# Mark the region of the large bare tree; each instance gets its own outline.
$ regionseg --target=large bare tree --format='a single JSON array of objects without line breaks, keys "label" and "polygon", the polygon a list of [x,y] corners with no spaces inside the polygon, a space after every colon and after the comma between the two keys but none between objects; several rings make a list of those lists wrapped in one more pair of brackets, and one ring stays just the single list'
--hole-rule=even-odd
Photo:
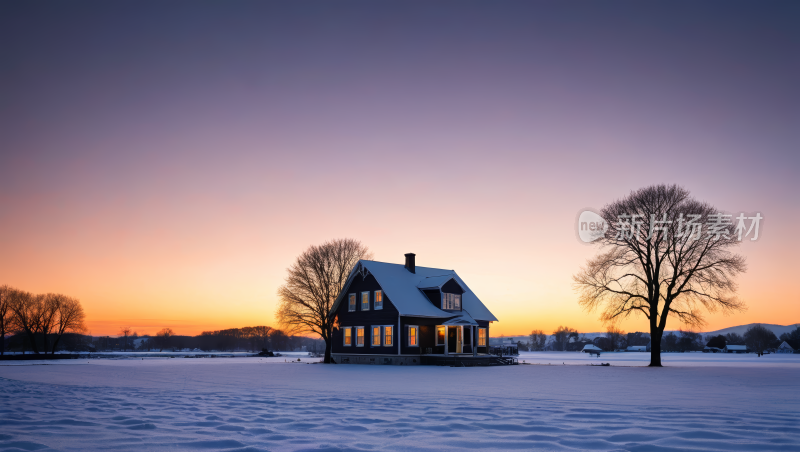
[{"label": "large bare tree", "polygon": [[55,353],[58,344],[65,332],[82,333],[86,330],[85,321],[85,314],[79,300],[74,298],[59,294],[56,294],[53,298],[55,305],[56,314],[54,323],[53,332],[55,335],[55,339],[53,343],[51,354]]},{"label": "large bare tree", "polygon": [[32,349],[35,354],[39,354],[39,350],[37,346],[36,335],[39,330],[39,326],[41,310],[39,308],[39,298],[30,292],[15,289],[11,289],[9,294],[10,298],[9,309],[12,314],[12,322],[15,329],[24,333],[29,339]]},{"label": "large bare tree", "polygon": [[313,245],[303,252],[289,268],[285,283],[277,290],[280,302],[276,315],[279,322],[286,331],[293,333],[318,334],[325,342],[324,363],[331,363],[331,339],[334,319],[329,316],[332,305],[342,289],[351,271],[360,259],[371,259],[372,256],[367,247],[355,239],[337,239],[326,242],[321,245]]},{"label": "large bare tree", "polygon": [[739,243],[724,213],[710,205],[693,199],[687,189],[674,185],[657,185],[634,191],[629,196],[606,205],[599,213],[609,228],[595,242],[603,251],[588,262],[574,278],[580,304],[587,310],[602,309],[601,319],[609,323],[633,315],[642,315],[648,319],[651,338],[651,366],[661,367],[661,340],[670,314],[684,324],[695,328],[704,325],[703,311],[727,313],[745,309],[744,304],[736,298],[735,277],[746,270],[745,259],[729,250]]}]

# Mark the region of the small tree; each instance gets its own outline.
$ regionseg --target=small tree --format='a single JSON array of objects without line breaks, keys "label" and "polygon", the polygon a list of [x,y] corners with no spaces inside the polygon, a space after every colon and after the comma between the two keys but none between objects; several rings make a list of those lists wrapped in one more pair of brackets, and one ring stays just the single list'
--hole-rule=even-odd
[{"label": "small tree", "polygon": [[6,285],[0,286],[0,356],[4,355],[5,347],[5,335],[12,333],[13,335],[12,320],[12,313],[10,307],[12,293],[13,289]]},{"label": "small tree", "polygon": [[325,363],[331,363],[331,349],[334,320],[330,315],[331,308],[337,297],[343,289],[349,275],[359,260],[371,258],[371,254],[366,246],[353,239],[338,239],[310,247],[299,256],[295,262],[287,269],[288,275],[284,284],[277,290],[280,301],[276,316],[280,323],[290,334],[318,334],[326,343],[324,359]]},{"label": "small tree", "polygon": [[725,336],[720,334],[721,335],[714,336],[709,339],[706,345],[710,347],[721,349],[725,348],[726,344],[726,340]]},{"label": "small tree", "polygon": [[736,333],[729,333],[725,335],[726,343],[726,345],[745,345],[745,338],[740,335]]},{"label": "small tree", "polygon": [[606,337],[609,341],[609,344],[612,350],[621,349],[625,347],[625,332],[620,328],[613,324],[612,324],[607,327]]},{"label": "small tree", "polygon": [[567,327],[563,326],[559,326],[553,333],[554,345],[557,351],[563,351],[567,350],[567,345],[572,337],[578,338],[578,334],[577,330]]},{"label": "small tree", "polygon": [[759,357],[762,356],[764,351],[769,348],[773,343],[777,341],[777,338],[773,332],[760,324],[756,324],[751,327],[745,332],[744,338],[746,346],[757,353]]},{"label": "small tree", "polygon": [[657,185],[641,189],[602,208],[601,215],[608,228],[595,243],[604,248],[603,252],[589,261],[574,278],[575,287],[579,294],[579,304],[589,311],[603,307],[601,319],[608,323],[633,315],[642,315],[648,319],[652,344],[650,366],[661,367],[661,341],[670,314],[687,326],[698,327],[704,325],[703,310],[711,312],[721,310],[726,313],[744,309],[744,305],[735,296],[736,288],[735,277],[746,270],[745,259],[729,250],[740,243],[731,229],[730,217],[710,205],[692,199],[688,191],[678,186]]},{"label": "small tree", "polygon": [[132,330],[130,327],[121,327],[120,330],[119,334],[124,337],[123,338],[123,351],[127,351],[128,345],[128,338],[131,334]]},{"label": "small tree", "polygon": [[164,328],[156,334],[156,341],[161,352],[164,348],[169,348],[171,341],[171,337],[174,336],[174,332],[169,328]]},{"label": "small tree", "polygon": [[531,350],[536,351],[540,351],[544,350],[547,338],[547,335],[541,330],[533,330],[530,335]]}]

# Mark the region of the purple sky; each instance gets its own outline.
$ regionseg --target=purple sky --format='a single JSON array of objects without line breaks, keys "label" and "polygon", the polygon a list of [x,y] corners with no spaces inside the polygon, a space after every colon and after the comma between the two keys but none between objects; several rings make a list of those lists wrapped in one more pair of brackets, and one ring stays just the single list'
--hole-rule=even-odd
[{"label": "purple sky", "polygon": [[60,291],[82,298],[96,332],[112,333],[126,321],[144,329],[175,325],[186,330],[274,323],[275,291],[293,258],[310,244],[345,236],[360,239],[383,261],[401,262],[403,252],[418,252],[418,265],[455,268],[501,320],[500,327],[509,335],[562,324],[598,330],[597,316],[579,310],[569,277],[597,250],[577,243],[572,225],[579,209],[599,206],[653,183],[680,183],[700,198],[728,211],[763,212],[763,240],[742,247],[751,267],[740,289],[750,308],[741,318],[709,317],[712,327],[753,320],[775,323],[799,321],[797,271],[800,171],[800,6],[795,2],[672,2],[668,5],[636,2],[92,2],[9,2],[0,3],[0,255],[3,282],[33,291]]}]

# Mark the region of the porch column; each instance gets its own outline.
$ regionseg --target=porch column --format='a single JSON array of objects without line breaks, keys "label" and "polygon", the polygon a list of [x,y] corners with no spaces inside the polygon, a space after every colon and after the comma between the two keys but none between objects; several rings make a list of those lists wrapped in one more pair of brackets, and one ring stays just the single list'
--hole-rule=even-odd
[{"label": "porch column", "polygon": [[471,343],[473,352],[473,356],[476,357],[477,355],[477,344],[476,337],[477,327],[475,326],[471,326]]},{"label": "porch column", "polygon": [[447,356],[449,353],[448,354],[449,331],[448,332],[449,327],[447,326],[445,326],[445,330],[444,349],[444,354]]}]

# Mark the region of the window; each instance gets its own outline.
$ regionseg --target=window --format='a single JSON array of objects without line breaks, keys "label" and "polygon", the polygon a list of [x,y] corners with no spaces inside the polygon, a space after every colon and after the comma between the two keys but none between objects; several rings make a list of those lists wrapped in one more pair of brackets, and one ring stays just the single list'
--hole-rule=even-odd
[{"label": "window", "polygon": [[356,294],[349,294],[349,299],[348,312],[352,312],[356,311]]},{"label": "window", "polygon": [[408,347],[415,347],[419,346],[419,336],[418,338],[419,330],[419,326],[414,326],[408,325]]},{"label": "window", "polygon": [[362,292],[361,295],[361,310],[364,311],[368,311],[370,307],[369,292]]},{"label": "window", "polygon": [[381,327],[377,326],[373,326],[372,328],[371,345],[374,346],[380,346],[381,344]]},{"label": "window", "polygon": [[351,346],[352,344],[352,328],[347,327],[343,329],[344,345],[345,346]]},{"label": "window", "polygon": [[381,310],[383,306],[383,303],[382,290],[377,290],[379,291],[375,291],[374,308],[376,310]]},{"label": "window", "polygon": [[383,326],[384,332],[384,346],[392,346],[393,344],[393,337],[392,333],[393,331],[393,327],[391,326],[385,326],[384,328]]},{"label": "window", "polygon": [[356,346],[363,347],[364,345],[364,327],[356,327]]},{"label": "window", "polygon": [[482,347],[486,346],[487,335],[487,331],[486,328],[479,328],[478,331],[478,346]]},{"label": "window", "polygon": [[436,345],[444,345],[445,343],[446,331],[446,327],[444,326],[438,326],[437,329],[436,341]]},{"label": "window", "polygon": [[442,302],[442,309],[453,310],[461,310],[461,294],[443,293]]}]

